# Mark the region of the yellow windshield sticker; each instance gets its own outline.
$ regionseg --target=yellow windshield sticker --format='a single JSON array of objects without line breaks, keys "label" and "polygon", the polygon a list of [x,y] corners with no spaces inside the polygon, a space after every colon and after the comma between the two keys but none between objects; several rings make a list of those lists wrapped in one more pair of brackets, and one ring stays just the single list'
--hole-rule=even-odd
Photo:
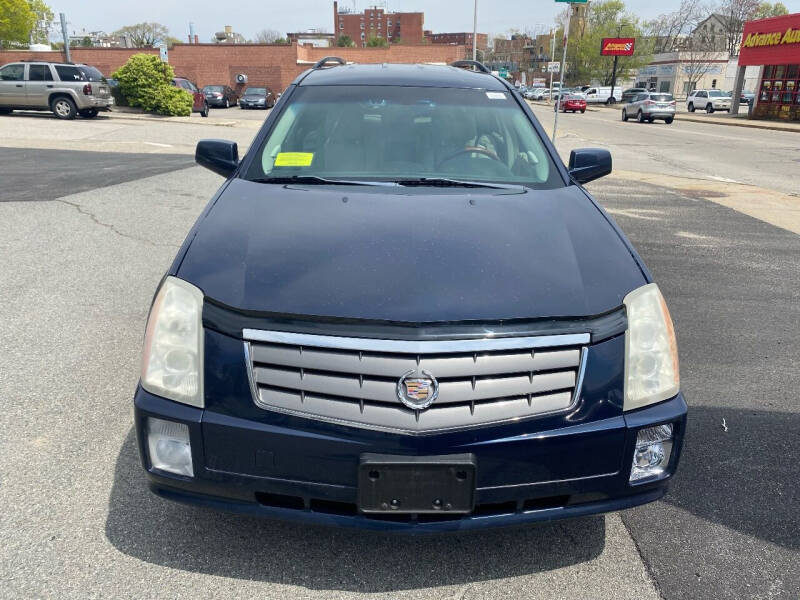
[{"label": "yellow windshield sticker", "polygon": [[287,152],[277,154],[274,164],[277,167],[307,167],[311,165],[314,157],[314,153]]}]

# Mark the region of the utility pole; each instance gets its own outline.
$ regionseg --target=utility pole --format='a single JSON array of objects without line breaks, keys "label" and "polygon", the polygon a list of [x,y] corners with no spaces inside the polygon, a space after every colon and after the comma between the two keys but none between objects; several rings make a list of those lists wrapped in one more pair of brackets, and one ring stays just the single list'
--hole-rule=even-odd
[{"label": "utility pole", "polygon": [[70,49],[69,44],[69,39],[67,29],[67,24],[66,20],[65,13],[61,12],[60,15],[60,21],[64,45],[65,58],[67,63],[71,63]]},{"label": "utility pole", "polygon": [[477,60],[477,0],[474,0],[474,14],[473,33],[472,46],[473,44],[472,55],[472,59],[473,61]]},{"label": "utility pole", "polygon": [[557,103],[555,109],[555,117],[552,138],[553,143],[555,144],[561,101],[562,101],[564,85],[564,73],[566,65],[566,60],[570,22],[572,10],[572,4],[569,4],[567,17],[564,29],[563,40],[563,55],[560,70],[560,85]]},{"label": "utility pole", "polygon": [[[552,33],[551,50],[551,62],[555,62],[555,38],[556,32],[554,28],[551,32]],[[552,101],[553,75],[553,73],[551,70],[550,73],[549,98],[550,101]]]}]

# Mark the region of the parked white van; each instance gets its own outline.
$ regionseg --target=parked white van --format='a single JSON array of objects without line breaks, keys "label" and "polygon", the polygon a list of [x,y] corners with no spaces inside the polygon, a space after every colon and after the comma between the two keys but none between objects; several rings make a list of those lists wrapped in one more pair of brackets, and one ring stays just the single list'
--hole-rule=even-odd
[{"label": "parked white van", "polygon": [[611,94],[612,90],[611,86],[601,87],[589,87],[582,92],[586,95],[587,103],[599,103],[614,104],[621,95],[622,89],[618,85],[614,89],[614,95]]}]

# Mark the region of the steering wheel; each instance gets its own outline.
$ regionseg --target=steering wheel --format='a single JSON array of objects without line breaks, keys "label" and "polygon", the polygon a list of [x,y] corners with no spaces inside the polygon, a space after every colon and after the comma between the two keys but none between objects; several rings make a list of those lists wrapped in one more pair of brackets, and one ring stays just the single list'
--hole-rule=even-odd
[{"label": "steering wheel", "polygon": [[463,154],[479,153],[492,159],[499,162],[502,162],[497,153],[490,149],[480,146],[468,146],[450,155],[439,161],[436,165],[437,169],[443,164]]}]

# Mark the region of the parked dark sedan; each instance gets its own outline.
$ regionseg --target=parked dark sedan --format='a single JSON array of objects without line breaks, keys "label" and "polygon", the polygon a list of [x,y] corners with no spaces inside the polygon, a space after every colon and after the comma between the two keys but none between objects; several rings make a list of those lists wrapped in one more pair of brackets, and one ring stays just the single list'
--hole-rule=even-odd
[{"label": "parked dark sedan", "polygon": [[202,117],[207,117],[209,113],[209,105],[204,94],[200,91],[194,83],[185,78],[179,77],[172,78],[172,85],[184,89],[193,95],[193,103],[192,112],[199,112]]},{"label": "parked dark sedan", "polygon": [[221,107],[228,108],[234,106],[238,103],[238,96],[233,89],[226,85],[207,85],[202,88],[202,93],[204,94],[206,101],[210,107]]},{"label": "parked dark sedan", "polygon": [[259,108],[263,109],[275,107],[276,98],[272,91],[266,87],[248,87],[240,98],[239,102],[240,108],[244,109],[251,108]]},{"label": "parked dark sedan", "polygon": [[365,64],[326,68],[323,60],[290,84],[240,162],[236,143],[208,139],[197,144],[196,162],[226,178],[179,249],[155,296],[146,327],[140,383],[135,394],[135,426],[141,458],[152,491],[164,498],[253,515],[331,525],[414,532],[488,528],[619,510],[660,499],[678,465],[688,410],[680,389],[675,334],[663,295],[628,239],[582,185],[611,172],[611,154],[599,148],[573,150],[567,168],[525,100],[482,65],[482,72],[432,65]]}]

